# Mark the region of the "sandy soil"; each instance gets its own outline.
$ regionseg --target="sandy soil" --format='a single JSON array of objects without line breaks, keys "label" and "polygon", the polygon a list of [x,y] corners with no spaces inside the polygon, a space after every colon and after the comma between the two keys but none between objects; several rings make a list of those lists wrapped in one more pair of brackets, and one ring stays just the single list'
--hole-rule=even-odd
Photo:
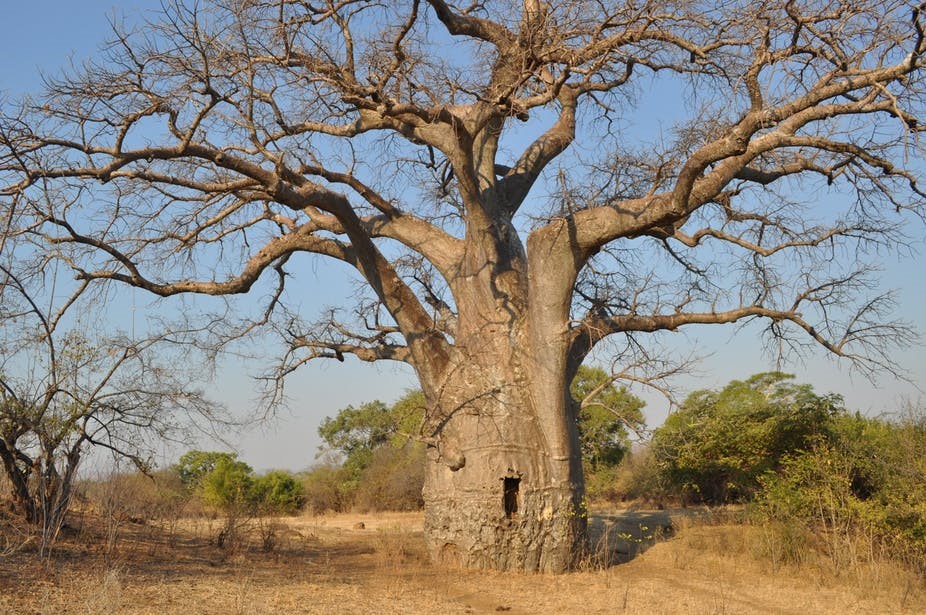
[{"label": "sandy soil", "polygon": [[0,613],[243,613],[517,613],[521,614],[636,613],[926,613],[926,599],[922,581],[890,569],[876,569],[861,582],[858,576],[842,578],[810,566],[773,568],[744,551],[743,529],[716,523],[702,524],[661,511],[612,511],[592,518],[593,540],[622,563],[611,565],[591,557],[584,571],[558,576],[447,570],[432,567],[425,558],[420,513],[407,513],[285,518],[275,529],[274,550],[263,550],[256,531],[235,548],[218,549],[212,542],[217,530],[216,522],[186,521],[171,529],[149,524],[122,524],[117,541],[99,520],[83,518],[65,535],[53,560],[42,564],[29,546],[0,555]]}]

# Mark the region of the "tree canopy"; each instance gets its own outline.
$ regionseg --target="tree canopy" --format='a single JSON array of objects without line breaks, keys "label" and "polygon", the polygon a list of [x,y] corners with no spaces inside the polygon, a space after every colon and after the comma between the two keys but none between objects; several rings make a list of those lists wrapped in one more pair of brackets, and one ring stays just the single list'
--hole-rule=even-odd
[{"label": "tree canopy", "polygon": [[[884,319],[891,299],[883,295],[848,313],[846,298],[868,284],[866,267],[851,268],[840,253],[903,240],[901,211],[922,212],[916,165],[904,163],[919,131],[920,9],[902,2],[803,3],[773,2],[736,7],[654,2],[608,6],[589,1],[555,7],[539,2],[478,4],[466,9],[444,2],[231,2],[215,0],[197,4],[167,3],[164,15],[134,32],[117,28],[106,53],[49,82],[48,92],[5,110],[2,123],[4,192],[29,230],[57,246],[81,279],[123,281],[164,296],[193,292],[224,295],[248,292],[263,275],[268,314],[281,314],[279,333],[288,346],[283,372],[315,357],[411,360],[423,374],[442,367],[466,309],[464,282],[487,258],[522,274],[523,234],[556,272],[547,289],[571,312],[571,350],[579,356],[608,335],[672,330],[687,324],[767,318],[769,334],[800,346],[795,329],[866,368],[890,366],[887,341],[903,339],[903,329]],[[354,329],[345,310],[309,326],[284,308],[290,257],[302,251],[330,258],[355,268],[373,294],[358,303]],[[689,117],[638,147],[623,135],[624,118],[647,88],[690,99]],[[511,221],[544,171],[554,171],[561,185],[548,208],[532,206],[518,225]],[[803,181],[819,196],[802,204],[786,186]],[[847,204],[827,212],[806,208],[829,194]],[[587,156],[568,153],[585,138],[600,143]],[[478,258],[474,242],[492,236]]]},{"label": "tree canopy", "polygon": [[631,433],[638,437],[645,424],[642,412],[645,402],[632,394],[624,387],[616,387],[612,378],[601,368],[581,366],[569,390],[579,407],[578,427],[583,459],[587,470],[593,470],[600,466],[612,466],[618,464],[629,449]]}]

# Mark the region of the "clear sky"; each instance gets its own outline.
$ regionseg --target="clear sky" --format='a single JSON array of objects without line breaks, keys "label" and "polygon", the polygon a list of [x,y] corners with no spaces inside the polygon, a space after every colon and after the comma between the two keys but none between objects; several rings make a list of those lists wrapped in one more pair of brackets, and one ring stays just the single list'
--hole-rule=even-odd
[{"label": "clear sky", "polygon": [[[319,420],[345,406],[378,398],[390,402],[415,385],[411,368],[386,364],[372,366],[348,359],[345,364],[317,362],[299,372],[289,385],[290,406],[276,421],[229,436],[244,460],[258,469],[278,468],[301,469],[313,463],[319,441],[316,431]],[[61,66],[93,55],[109,32],[108,17],[126,14],[134,21],[140,11],[157,10],[161,3],[156,0],[126,0],[117,5],[111,0],[34,0],[30,2],[0,0],[0,14],[4,26],[0,44],[0,90],[8,99],[41,89],[41,73],[54,75]],[[914,384],[899,382],[885,375],[874,384],[860,377],[852,378],[846,366],[839,366],[821,352],[807,358],[803,364],[783,366],[797,374],[800,381],[813,383],[818,391],[842,393],[851,408],[873,413],[894,409],[905,399],[923,399],[920,389],[926,389],[926,346],[922,343],[897,354],[897,361],[913,375]],[[720,386],[732,379],[741,379],[776,366],[762,353],[753,328],[715,327],[692,329],[676,335],[672,342],[680,355],[697,346],[708,357],[700,364],[700,374],[678,382],[683,390]],[[926,246],[921,239],[915,247],[920,253],[904,260],[888,254],[881,257],[883,289],[899,289],[899,314],[926,333],[926,258],[922,255]],[[227,361],[215,384],[215,395],[235,412],[244,413],[254,407],[254,389],[246,368]],[[306,275],[300,282],[342,292],[337,274],[321,267]],[[668,408],[656,395],[643,395],[648,402],[647,416],[651,427],[660,424]],[[910,232],[919,238],[926,237],[926,231],[921,227]],[[325,297],[324,303],[335,303],[337,297]],[[147,300],[135,295],[140,304]]]}]

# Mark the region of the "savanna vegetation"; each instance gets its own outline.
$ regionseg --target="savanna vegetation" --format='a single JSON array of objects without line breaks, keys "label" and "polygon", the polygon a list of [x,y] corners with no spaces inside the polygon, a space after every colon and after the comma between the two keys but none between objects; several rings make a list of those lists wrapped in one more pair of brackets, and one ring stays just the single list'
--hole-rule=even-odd
[{"label": "savanna vegetation", "polygon": [[[378,400],[356,407],[347,407],[322,422],[319,433],[324,442],[323,462],[305,473],[303,479],[310,508],[319,512],[352,510],[408,510],[421,508],[426,446],[423,433],[425,400],[421,391],[412,391],[390,406]],[[603,369],[582,366],[569,389],[579,413],[577,423],[581,442],[582,456],[589,482],[589,494],[595,498],[611,491],[614,471],[631,446],[632,437],[639,439],[644,427],[643,402],[624,387],[617,386]]]},{"label": "savanna vegetation", "polygon": [[778,373],[766,373],[728,384],[722,390],[693,392],[653,435],[640,454],[647,464],[630,464],[622,480],[635,483],[630,492],[652,498],[715,506],[741,504],[742,521],[761,524],[777,534],[770,557],[802,559],[814,545],[821,547],[838,567],[847,560],[873,554],[926,571],[926,429],[926,412],[909,406],[883,417],[864,416],[848,409],[839,395],[815,393],[810,385],[794,383],[793,377]]},{"label": "savanna vegetation", "polygon": [[[926,570],[926,414],[909,406],[884,417],[864,416],[848,409],[840,395],[816,393],[811,385],[796,382],[793,376],[776,372],[758,374],[720,389],[693,391],[667,420],[647,437],[640,412],[642,402],[623,389],[600,385],[606,381],[601,370],[583,369],[571,388],[584,407],[599,409],[579,416],[583,457],[590,480],[589,499],[594,506],[631,501],[658,506],[736,506],[738,522],[760,524],[777,530],[787,545],[773,548],[770,557],[810,557],[803,549],[818,545],[838,561],[846,550],[861,550]],[[410,435],[420,421],[413,392],[391,407],[378,402],[344,410],[322,424],[321,433],[328,446],[342,453],[343,464],[321,464],[304,474],[308,500],[314,510],[378,509],[377,502],[401,511],[418,507],[421,476],[411,461],[423,454]],[[599,401],[592,401],[585,393],[596,389]],[[379,463],[400,457],[404,463]],[[627,427],[636,435],[632,444]]]},{"label": "savanna vegetation", "polygon": [[[586,503],[593,537],[582,569],[602,574],[615,564],[641,557],[670,536],[676,569],[682,556],[709,568],[735,562],[777,574],[814,574],[820,583],[853,585],[860,591],[887,592],[902,606],[919,603],[926,557],[926,412],[911,406],[889,416],[871,417],[852,412],[838,395],[823,394],[783,373],[762,373],[717,389],[692,392],[662,425],[648,432],[642,420],[641,402],[625,389],[615,387],[599,369],[583,369],[572,388],[577,401],[606,412],[588,413],[580,419],[587,471],[601,486]],[[394,510],[420,516],[424,448],[417,431],[421,419],[421,394],[414,390],[390,405],[378,401],[342,409],[320,424],[323,462],[299,474],[273,471],[258,475],[233,453],[190,450],[169,467],[146,473],[125,470],[78,483],[69,528],[46,561],[65,561],[77,526],[81,544],[96,544],[108,570],[146,544],[162,543],[166,556],[186,558],[184,549],[211,549],[219,561],[262,560],[267,553],[291,562],[307,549],[346,548],[345,554],[368,550],[378,558],[377,574],[395,574],[400,568],[425,566],[424,545],[413,531],[381,525],[378,519],[400,519],[404,525],[417,517],[395,517]],[[3,558],[25,558],[33,549],[26,527],[5,513],[2,517]],[[374,533],[345,538],[343,531],[363,532],[365,527]],[[904,581],[884,585],[886,574]],[[343,529],[325,529],[330,522]]]}]

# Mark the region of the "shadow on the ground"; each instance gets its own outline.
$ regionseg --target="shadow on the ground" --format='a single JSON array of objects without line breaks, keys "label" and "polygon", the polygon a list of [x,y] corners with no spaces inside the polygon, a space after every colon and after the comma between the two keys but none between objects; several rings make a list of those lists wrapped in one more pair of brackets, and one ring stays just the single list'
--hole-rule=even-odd
[{"label": "shadow on the ground", "polygon": [[633,511],[629,510],[610,513],[593,513],[589,519],[590,558],[596,566],[609,566],[628,562],[654,545],[658,542],[672,537],[676,530],[672,518],[680,515],[676,512],[666,510],[650,511]]}]

